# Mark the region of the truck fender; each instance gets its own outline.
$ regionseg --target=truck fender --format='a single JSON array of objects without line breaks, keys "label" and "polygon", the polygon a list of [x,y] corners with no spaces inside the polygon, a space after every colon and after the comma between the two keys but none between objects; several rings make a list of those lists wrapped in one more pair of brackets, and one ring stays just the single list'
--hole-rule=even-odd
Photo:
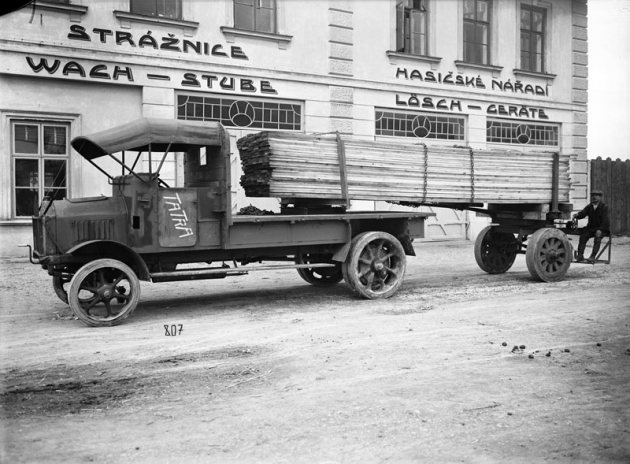
[{"label": "truck fender", "polygon": [[406,255],[409,256],[416,256],[415,250],[412,243],[412,239],[407,235],[399,235],[397,238],[401,244]]},{"label": "truck fender", "polygon": [[78,255],[93,254],[99,257],[108,257],[117,259],[129,265],[136,272],[139,280],[150,281],[150,273],[146,264],[137,252],[120,242],[104,240],[93,240],[79,244],[65,252],[71,255]]},{"label": "truck fender", "polygon": [[351,247],[351,241],[347,242],[338,249],[334,254],[332,258],[333,261],[342,262],[342,263],[346,261],[348,255]]},{"label": "truck fender", "polygon": [[[332,258],[333,261],[341,262],[345,262],[350,251],[351,246],[353,242],[347,242],[343,245],[337,249]],[[406,255],[409,256],[416,256],[415,250],[412,243],[412,239],[406,235],[399,235],[397,238],[401,244]]]}]

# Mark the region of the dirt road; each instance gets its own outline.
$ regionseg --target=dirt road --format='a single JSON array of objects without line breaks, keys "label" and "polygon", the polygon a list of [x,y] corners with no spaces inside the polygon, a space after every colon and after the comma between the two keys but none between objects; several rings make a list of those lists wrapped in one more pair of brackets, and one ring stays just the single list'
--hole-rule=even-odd
[{"label": "dirt road", "polygon": [[611,266],[572,265],[564,281],[552,284],[533,282],[520,255],[509,273],[491,276],[479,270],[474,260],[472,243],[417,244],[418,257],[409,259],[406,281],[394,297],[385,301],[360,300],[342,283],[331,289],[318,289],[303,282],[295,272],[257,273],[225,280],[142,285],[141,304],[125,324],[111,328],[89,328],[73,318],[68,307],[55,297],[48,275],[37,267],[22,261],[0,261],[2,413],[1,462],[138,462],[142,463],[171,462],[501,462],[630,462],[630,239],[620,238],[616,242]]}]

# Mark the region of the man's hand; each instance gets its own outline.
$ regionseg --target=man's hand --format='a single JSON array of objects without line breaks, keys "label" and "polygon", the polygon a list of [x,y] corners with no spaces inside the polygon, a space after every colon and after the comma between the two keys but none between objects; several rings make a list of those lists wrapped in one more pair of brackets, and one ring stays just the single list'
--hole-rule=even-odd
[{"label": "man's hand", "polygon": [[601,230],[597,230],[595,236],[597,238],[602,238],[603,234]]}]

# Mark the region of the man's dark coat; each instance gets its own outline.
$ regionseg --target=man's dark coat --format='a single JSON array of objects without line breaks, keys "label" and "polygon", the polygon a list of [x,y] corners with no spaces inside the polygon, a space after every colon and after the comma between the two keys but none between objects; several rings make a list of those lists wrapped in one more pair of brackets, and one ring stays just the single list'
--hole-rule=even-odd
[{"label": "man's dark coat", "polygon": [[589,231],[600,230],[607,233],[610,232],[610,224],[608,206],[601,201],[595,210],[592,203],[588,205],[575,216],[580,219],[588,217],[588,223],[586,227]]}]

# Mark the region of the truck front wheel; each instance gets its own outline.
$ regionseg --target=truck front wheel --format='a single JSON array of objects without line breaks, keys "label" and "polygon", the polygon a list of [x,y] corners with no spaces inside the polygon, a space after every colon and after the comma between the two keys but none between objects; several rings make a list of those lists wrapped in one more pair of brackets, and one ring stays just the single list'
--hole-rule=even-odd
[{"label": "truck front wheel", "polygon": [[406,268],[406,258],[404,250],[399,241],[389,233],[379,231],[363,232],[352,240],[352,244],[347,261],[342,264],[344,277],[351,288],[361,296],[370,299],[388,298],[396,292],[402,283]]},{"label": "truck front wheel", "polygon": [[71,280],[68,292],[68,302],[75,315],[89,326],[103,327],[118,325],[134,311],[138,303],[140,295],[140,286],[138,278],[131,268],[118,260],[110,259],[99,259],[86,264],[78,270]]}]

